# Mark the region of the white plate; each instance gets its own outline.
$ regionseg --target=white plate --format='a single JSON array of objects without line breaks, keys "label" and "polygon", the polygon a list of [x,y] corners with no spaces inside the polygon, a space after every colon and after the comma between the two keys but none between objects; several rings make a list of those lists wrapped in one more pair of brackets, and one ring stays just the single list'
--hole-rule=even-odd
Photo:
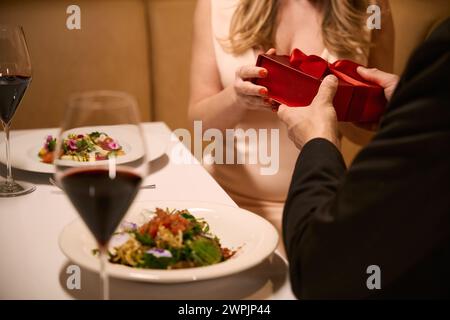
[{"label": "white plate", "polygon": [[[223,246],[232,249],[238,249],[237,253],[228,260],[214,265],[202,267],[173,270],[141,269],[115,264],[108,264],[107,269],[108,275],[117,278],[139,281],[166,283],[178,283],[222,277],[243,271],[259,264],[272,254],[278,245],[278,234],[275,228],[266,220],[255,214],[243,209],[223,205],[204,202],[159,201],[161,202],[136,202],[129,211],[124,220],[141,224],[146,221],[142,213],[143,208],[152,210],[156,207],[176,209],[188,209],[194,216],[203,218],[209,223],[212,233],[218,236]],[[78,219],[65,227],[60,235],[59,244],[62,251],[71,261],[87,269],[95,272],[99,272],[99,260],[92,253],[92,249],[96,248],[96,242],[82,221]]]},{"label": "white plate", "polygon": [[[38,153],[42,147],[48,135],[56,136],[60,133],[58,129],[40,129],[30,133],[24,134],[11,139],[11,161],[12,167],[23,170],[28,171],[44,173],[54,173],[54,165],[48,164],[41,162]],[[146,135],[148,160],[152,161],[162,156],[166,151],[170,136],[166,134],[152,132]],[[132,161],[135,156],[132,145],[132,141],[128,141],[126,131],[115,128],[108,128],[105,132],[112,137],[119,140],[119,143],[123,146],[125,151],[128,155],[123,156],[123,159],[118,158],[121,163]],[[0,143],[0,162],[6,163],[6,156],[4,151],[5,147],[4,143]]]}]

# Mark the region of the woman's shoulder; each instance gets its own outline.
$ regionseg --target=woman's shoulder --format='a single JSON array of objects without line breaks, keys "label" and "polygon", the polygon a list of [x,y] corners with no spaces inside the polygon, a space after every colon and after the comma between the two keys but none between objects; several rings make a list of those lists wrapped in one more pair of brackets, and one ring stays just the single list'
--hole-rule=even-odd
[{"label": "woman's shoulder", "polygon": [[210,0],[211,2],[211,8],[217,9],[221,10],[220,9],[228,10],[226,9],[235,9],[238,4],[239,4],[240,0]]},{"label": "woman's shoulder", "polygon": [[211,0],[211,21],[213,29],[214,34],[219,37],[224,37],[228,36],[229,29],[232,17],[238,5],[240,0]]}]

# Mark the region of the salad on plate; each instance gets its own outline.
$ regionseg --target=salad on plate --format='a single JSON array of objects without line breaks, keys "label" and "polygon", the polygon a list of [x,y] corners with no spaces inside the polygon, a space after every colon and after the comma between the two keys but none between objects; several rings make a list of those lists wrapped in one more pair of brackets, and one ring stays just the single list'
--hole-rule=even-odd
[{"label": "salad on plate", "polygon": [[[158,269],[180,269],[213,265],[230,259],[236,252],[222,246],[218,237],[211,233],[207,222],[200,218],[196,218],[187,210],[173,210],[157,208],[151,214],[151,218],[141,226],[128,222],[122,223],[121,230],[113,236],[109,257],[109,262],[137,268]],[[98,252],[95,248],[94,254]]]},{"label": "salad on plate", "polygon": [[[81,162],[88,162],[92,161],[107,160],[111,155],[118,156],[126,155],[121,145],[114,139],[104,132],[99,132],[95,131],[88,134],[77,134],[71,133],[63,140],[62,144],[61,153],[58,159],[65,160],[69,160]],[[42,162],[47,163],[53,163],[57,143],[56,138],[51,135],[48,135],[43,146],[39,151],[38,155]]]}]

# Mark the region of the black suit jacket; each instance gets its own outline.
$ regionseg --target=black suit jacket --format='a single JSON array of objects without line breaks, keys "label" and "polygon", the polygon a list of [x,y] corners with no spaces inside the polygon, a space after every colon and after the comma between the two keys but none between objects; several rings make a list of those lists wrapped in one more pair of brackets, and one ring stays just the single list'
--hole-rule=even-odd
[{"label": "black suit jacket", "polygon": [[[332,143],[323,139],[314,139],[305,145],[297,161],[284,211],[283,222],[284,240],[290,264],[290,272],[293,289],[298,298],[423,298],[450,297],[450,52],[450,20],[446,20],[413,55],[388,106],[379,131],[371,143],[361,151],[347,171],[341,153]],[[378,265],[381,271],[381,290],[369,290],[366,284],[369,275],[366,268],[371,265]]]}]

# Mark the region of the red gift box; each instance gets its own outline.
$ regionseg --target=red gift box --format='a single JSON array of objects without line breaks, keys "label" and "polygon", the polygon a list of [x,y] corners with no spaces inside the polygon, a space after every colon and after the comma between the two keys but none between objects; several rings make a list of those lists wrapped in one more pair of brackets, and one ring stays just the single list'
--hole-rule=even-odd
[{"label": "red gift box", "polygon": [[309,106],[317,93],[323,78],[332,73],[339,79],[339,85],[333,103],[336,110],[338,121],[357,122],[375,122],[379,120],[384,111],[387,102],[382,87],[364,80],[356,71],[358,64],[348,60],[339,60],[331,64],[320,57],[313,55],[308,56],[298,49],[294,49],[291,56],[259,55],[256,65],[268,70],[268,76],[264,78],[255,78],[253,83],[266,87],[270,98],[281,104],[293,107]]}]

